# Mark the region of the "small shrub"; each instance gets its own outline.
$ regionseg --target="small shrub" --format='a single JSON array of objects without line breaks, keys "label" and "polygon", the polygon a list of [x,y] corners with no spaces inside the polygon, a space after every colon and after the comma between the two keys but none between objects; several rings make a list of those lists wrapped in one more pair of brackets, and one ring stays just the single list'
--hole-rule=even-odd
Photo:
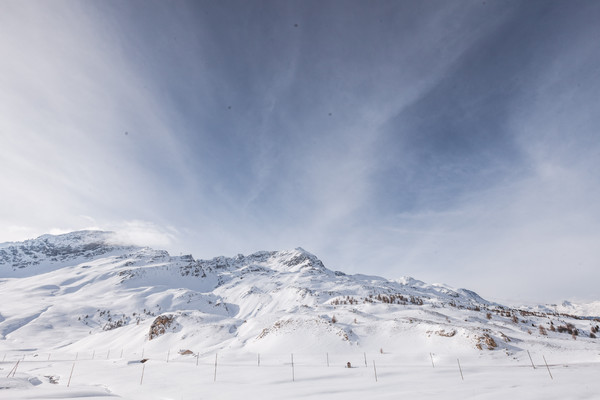
[{"label": "small shrub", "polygon": [[331,319],[331,321],[333,324],[337,323],[337,319],[334,314]]},{"label": "small shrub", "polygon": [[542,335],[547,335],[547,332],[544,326],[540,325],[539,326],[539,333]]},{"label": "small shrub", "polygon": [[489,321],[490,320],[492,319],[492,315],[489,311],[486,315],[486,317]]},{"label": "small shrub", "polygon": [[486,334],[485,337],[485,342],[489,350],[492,350],[497,347],[497,344],[494,339],[490,336]]},{"label": "small shrub", "polygon": [[567,325],[560,325],[556,328],[559,333],[568,333],[572,335],[572,336],[576,336],[578,335],[578,331],[573,324],[569,323],[565,324]]},{"label": "small shrub", "polygon": [[452,337],[456,335],[456,330],[452,330],[448,332],[446,332],[443,328],[442,330],[436,331],[435,332],[438,336],[447,337]]},{"label": "small shrub", "polygon": [[497,343],[495,341],[489,334],[485,333],[484,335],[477,338],[476,348],[479,350],[482,350],[484,345],[486,346],[488,350],[493,350],[497,347]]}]

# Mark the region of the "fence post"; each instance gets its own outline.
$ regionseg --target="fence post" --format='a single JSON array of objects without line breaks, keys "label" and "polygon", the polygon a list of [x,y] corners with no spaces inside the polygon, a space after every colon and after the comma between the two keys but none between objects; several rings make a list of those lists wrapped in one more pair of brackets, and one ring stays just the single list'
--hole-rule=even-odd
[{"label": "fence post", "polygon": [[166,360],[167,364],[169,361],[170,353],[170,349],[169,348]]},{"label": "fence post", "polygon": [[217,361],[218,353],[216,353],[215,356],[214,374],[214,382],[216,382],[217,372]]},{"label": "fence post", "polygon": [[377,383],[378,381],[376,367],[374,359],[373,361],[373,364],[375,379]]},{"label": "fence post", "polygon": [[365,367],[367,367],[367,363],[366,352],[362,353],[364,354],[364,359]]},{"label": "fence post", "polygon": [[545,356],[543,356],[544,361],[546,365],[547,369],[552,380],[553,380],[553,378],[548,365],[546,361]]},{"label": "fence post", "polygon": [[430,351],[430,356],[432,364],[432,367],[435,368],[433,357],[431,352]]},{"label": "fence post", "polygon": [[21,360],[18,360],[14,367],[10,370],[7,376],[8,379],[12,373],[13,377],[16,372],[16,370],[20,361]]},{"label": "fence post", "polygon": [[18,368],[20,361],[21,360],[18,360],[14,368],[12,375],[14,377]]},{"label": "fence post", "polygon": [[461,379],[464,380],[464,378],[462,370],[459,359],[457,358],[458,365],[461,376]]},{"label": "fence post", "polygon": [[70,374],[67,386],[68,388],[70,385],[70,384],[73,372],[75,364],[74,362],[70,373]]},{"label": "fence post", "polygon": [[328,353],[326,353],[327,361],[327,365],[329,368],[329,358]]},{"label": "fence post", "polygon": [[141,374],[140,385],[142,385],[143,381],[145,366],[145,364],[143,364],[142,372]]},{"label": "fence post", "polygon": [[295,380],[295,376],[294,365],[293,352],[291,355],[291,359],[292,375],[292,379],[294,383]]},{"label": "fence post", "polygon": [[527,350],[527,353],[530,359],[532,367],[534,368],[532,369],[536,369],[531,356],[529,350]]}]

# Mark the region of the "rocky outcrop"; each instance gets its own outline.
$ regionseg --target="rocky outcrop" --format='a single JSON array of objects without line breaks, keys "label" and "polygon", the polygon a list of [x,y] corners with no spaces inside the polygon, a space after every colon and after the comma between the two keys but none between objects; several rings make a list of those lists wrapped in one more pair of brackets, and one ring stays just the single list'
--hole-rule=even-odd
[{"label": "rocky outcrop", "polygon": [[164,334],[171,328],[172,328],[175,322],[175,316],[172,314],[168,314],[166,315],[161,315],[155,318],[150,328],[149,335],[149,341]]}]

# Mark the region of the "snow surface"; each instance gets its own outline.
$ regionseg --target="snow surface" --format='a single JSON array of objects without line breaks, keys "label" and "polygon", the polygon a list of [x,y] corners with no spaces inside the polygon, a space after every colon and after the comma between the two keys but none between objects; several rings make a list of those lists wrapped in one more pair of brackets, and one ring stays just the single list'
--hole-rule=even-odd
[{"label": "snow surface", "polygon": [[[13,399],[71,398],[182,399],[284,398],[383,399],[407,395],[414,399],[453,398],[502,399],[509,397],[551,399],[566,398],[599,399],[600,347],[590,334],[600,322],[595,316],[573,313],[587,308],[565,303],[564,308],[545,306],[517,309],[486,301],[474,292],[439,284],[431,285],[408,277],[393,281],[368,275],[349,275],[328,270],[319,259],[302,248],[196,261],[191,255],[173,257],[164,251],[116,243],[112,233],[87,231],[55,236],[49,235],[20,243],[0,243],[0,398]],[[156,322],[160,316],[173,322],[164,326]],[[150,332],[157,327],[165,329],[151,338]]]}]

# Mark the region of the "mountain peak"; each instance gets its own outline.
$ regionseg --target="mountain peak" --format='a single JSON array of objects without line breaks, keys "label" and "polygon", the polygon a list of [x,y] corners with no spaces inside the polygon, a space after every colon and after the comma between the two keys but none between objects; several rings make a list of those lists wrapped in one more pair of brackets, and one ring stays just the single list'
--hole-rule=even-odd
[{"label": "mountain peak", "polygon": [[303,268],[308,268],[322,270],[326,269],[322,262],[313,254],[305,250],[300,247],[298,247],[293,250],[288,250],[284,251],[276,252],[276,255],[282,260],[281,262],[292,270],[299,270]]},{"label": "mountain peak", "polygon": [[137,247],[118,244],[115,232],[89,230],[83,230],[57,235],[47,234],[21,242],[7,243],[0,247],[0,267],[7,267],[3,272],[8,275],[29,276],[59,268],[69,264],[83,261],[106,254],[119,249],[131,249]]},{"label": "mountain peak", "polygon": [[94,243],[107,243],[114,242],[116,236],[115,232],[98,230],[80,230],[57,235],[51,234],[45,234],[40,236],[35,239],[31,239],[24,242],[37,241],[41,241],[54,244],[75,245]]}]

